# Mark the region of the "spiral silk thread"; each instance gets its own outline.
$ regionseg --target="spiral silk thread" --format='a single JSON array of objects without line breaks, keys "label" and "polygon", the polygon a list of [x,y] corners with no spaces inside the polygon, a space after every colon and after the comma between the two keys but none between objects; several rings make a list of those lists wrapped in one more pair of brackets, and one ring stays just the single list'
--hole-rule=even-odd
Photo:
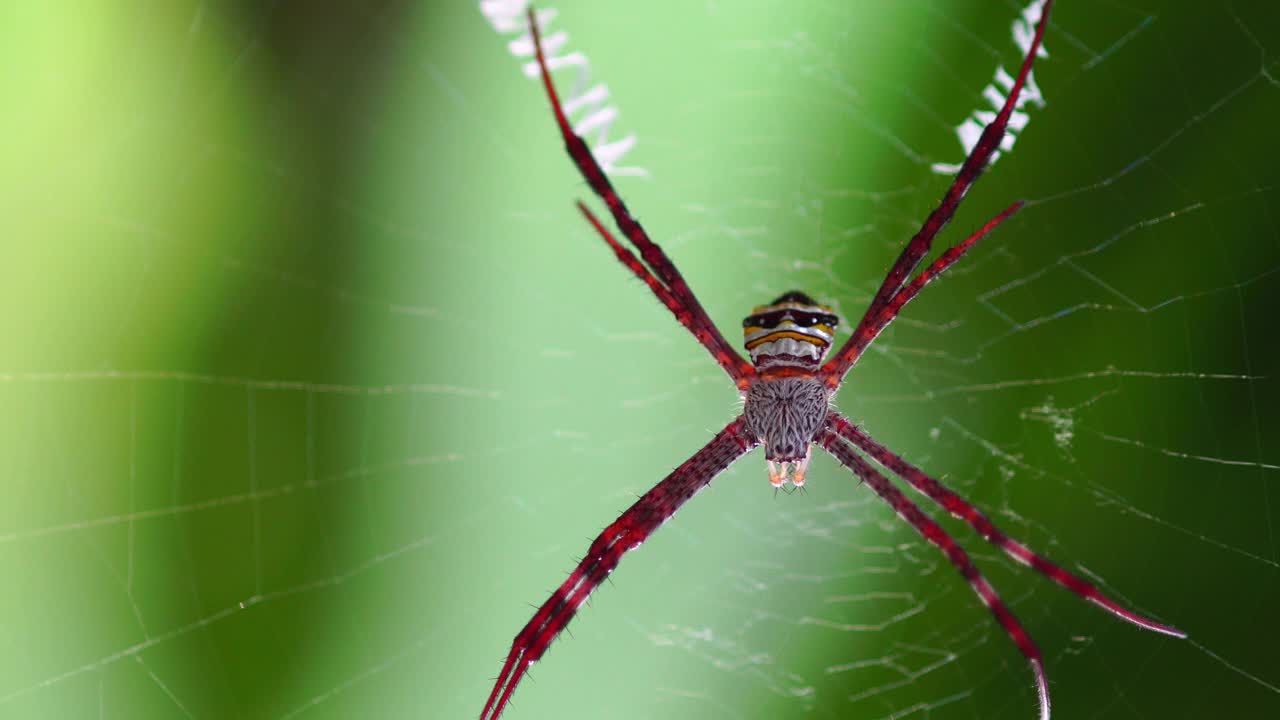
[{"label": "spiral silk thread", "polygon": [[[1014,78],[1002,67],[997,66],[993,83],[985,88],[982,94],[992,106],[992,110],[976,109],[955,129],[966,157],[976,145],[985,126],[994,120],[1014,82]],[[1042,109],[1046,103],[1033,75],[1029,74],[1008,123],[1007,130],[1000,144],[1000,149],[991,156],[989,165],[994,164],[1003,152],[1012,150],[1018,135],[1029,124],[1030,115],[1021,109],[1031,103]],[[1021,55],[1026,55],[1035,34],[1035,26],[1040,17],[1044,0],[1032,0],[1012,25],[1013,37]],[[961,164],[934,163],[932,170],[936,173],[950,175],[960,171]],[[1046,48],[1041,44],[1036,57],[1049,57]]]},{"label": "spiral silk thread", "polygon": [[[576,79],[565,95],[563,106],[566,115],[572,119],[576,116],[574,131],[585,139],[596,160],[607,174],[648,176],[648,172],[639,167],[624,167],[617,165],[636,143],[635,134],[629,134],[617,140],[610,140],[609,136],[618,114],[616,107],[608,104],[609,96],[607,86],[602,83],[592,84],[589,60],[580,52],[562,52],[569,35],[561,29],[547,34],[547,28],[557,15],[556,9],[546,8],[536,10],[537,21],[543,33],[542,43],[550,71],[566,68],[575,68]],[[503,35],[519,35],[508,42],[508,51],[518,59],[528,59],[523,66],[524,75],[532,79],[539,78],[539,67],[534,59],[535,51],[527,20],[528,0],[480,0],[480,9],[495,31]]]}]

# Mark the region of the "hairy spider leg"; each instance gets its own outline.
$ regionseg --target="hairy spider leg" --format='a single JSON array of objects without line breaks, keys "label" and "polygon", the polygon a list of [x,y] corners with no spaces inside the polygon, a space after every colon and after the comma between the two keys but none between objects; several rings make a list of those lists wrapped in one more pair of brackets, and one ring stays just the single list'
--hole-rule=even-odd
[{"label": "hairy spider leg", "polygon": [[595,539],[584,557],[566,580],[537,611],[516,637],[500,674],[480,716],[481,720],[496,720],[508,703],[516,687],[531,665],[539,659],[589,596],[616,567],[625,553],[641,544],[685,503],[740,457],[759,443],[744,434],[742,417],[733,421],[705,446],[645,494]]},{"label": "hairy spider leg", "polygon": [[[952,266],[982,238],[1023,206],[1023,201],[1018,201],[1007,208],[962,242],[949,248],[932,263],[917,275],[871,318],[870,309],[858,328],[842,350],[849,352],[849,362],[854,363],[866,348],[900,313],[903,307],[913,299],[925,286]],[[839,384],[842,376],[833,374],[825,377],[829,386],[834,387]]]},{"label": "hairy spider leg", "polygon": [[1102,593],[1096,586],[1043,557],[1001,531],[977,508],[938,481],[906,461],[838,414],[832,412],[828,419],[828,427],[870,456],[883,466],[904,479],[914,488],[931,499],[955,517],[963,520],[989,542],[1015,560],[1036,570],[1057,584],[1109,612],[1119,618],[1142,628],[1174,637],[1185,638],[1186,633],[1173,627],[1156,622],[1126,609]]},{"label": "hairy spider leg", "polygon": [[546,62],[534,9],[532,5],[527,10],[536,56],[544,86],[569,155],[590,187],[605,202],[619,229],[639,251],[642,259],[682,305],[691,317],[692,326],[686,324],[701,344],[706,347],[739,388],[745,390],[756,373],[755,369],[734,350],[711,320],[675,266],[657,244],[653,242],[629,211],[594,158],[586,142],[574,132],[563,110]]},{"label": "hairy spider leg", "polygon": [[[648,286],[654,294],[673,314],[679,322],[691,332],[698,341],[710,349],[715,339],[707,333],[705,324],[700,324],[694,314],[630,251],[617,240],[583,202],[577,201],[576,206],[601,237],[613,250],[619,261]],[[721,362],[720,364],[732,375],[732,369]]]},{"label": "hairy spider leg", "polygon": [[869,333],[873,336],[879,331],[873,329],[880,317],[882,308],[890,303],[910,274],[929,251],[933,240],[951,219],[969,189],[980,176],[1004,137],[1007,125],[1021,91],[1031,71],[1046,28],[1052,0],[1047,0],[1042,7],[1035,34],[1014,83],[1004,104],[994,120],[986,127],[939,204],[930,214],[920,229],[907,245],[890,269],[863,317],[850,338],[822,369],[829,387],[837,387],[869,340],[863,337]]},{"label": "hairy spider leg", "polygon": [[963,548],[933,520],[865,460],[828,424],[818,437],[818,443],[842,464],[849,468],[880,497],[891,505],[898,515],[920,533],[925,540],[939,548],[967,581],[1029,662],[1035,675],[1039,699],[1041,720],[1050,718],[1050,702],[1047,678],[1041,654],[1031,637],[971,560]]}]

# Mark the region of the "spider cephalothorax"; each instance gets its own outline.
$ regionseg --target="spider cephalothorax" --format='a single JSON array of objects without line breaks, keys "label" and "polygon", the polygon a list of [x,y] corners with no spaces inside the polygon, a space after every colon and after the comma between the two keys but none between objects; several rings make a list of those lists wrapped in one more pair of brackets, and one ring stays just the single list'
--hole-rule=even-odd
[{"label": "spider cephalothorax", "polygon": [[1041,720],[1050,718],[1049,686],[1042,656],[1030,636],[965,551],[944,528],[922,510],[871,462],[894,474],[949,513],[970,525],[984,540],[1068,590],[1136,626],[1170,636],[1186,637],[1182,631],[1139,615],[1110,599],[1095,585],[1038,554],[998,529],[982,511],[842,417],[829,403],[843,379],[872,341],[928,283],[946,271],[983,237],[1023,206],[1015,202],[964,240],[951,247],[917,273],[932,244],[1000,146],[1043,39],[1052,0],[1045,0],[1019,72],[998,112],[988,124],[940,202],[899,255],[844,345],[824,364],[838,321],[833,311],[795,290],[754,311],[742,323],[751,363],[740,356],[715,326],[673,263],[632,216],[582,138],[574,131],[558,98],[542,48],[534,10],[528,11],[537,64],[567,151],[594,192],[604,201],[618,228],[637,252],[632,252],[580,201],[578,208],[620,260],[709,352],[743,395],[743,413],[636,502],[595,539],[578,565],[517,635],[481,714],[481,720],[498,720],[518,684],[599,585],[612,573],[625,553],[637,547],[698,492],[749,450],[763,444],[773,486],[803,485],[811,448],[816,444],[853,473],[953,564],[1026,658],[1035,675]]},{"label": "spider cephalothorax", "polygon": [[791,291],[781,296],[768,305],[755,308],[750,316],[744,319],[743,324],[745,346],[754,365],[761,370],[777,367],[798,367],[812,370],[820,366],[830,348],[838,321],[837,317],[829,307],[819,305],[807,295],[798,291]]},{"label": "spider cephalothorax", "polygon": [[770,482],[775,487],[781,487],[789,480],[796,487],[803,486],[810,457],[812,445],[829,412],[831,392],[819,378],[807,373],[778,377],[763,377],[754,382],[746,394],[743,411],[744,429],[750,437],[764,446]]}]

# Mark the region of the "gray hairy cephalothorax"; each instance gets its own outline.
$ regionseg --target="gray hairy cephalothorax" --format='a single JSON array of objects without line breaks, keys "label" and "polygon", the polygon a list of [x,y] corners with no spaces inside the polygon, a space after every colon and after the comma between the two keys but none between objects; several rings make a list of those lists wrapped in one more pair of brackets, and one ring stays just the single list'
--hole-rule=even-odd
[{"label": "gray hairy cephalothorax", "polygon": [[807,458],[811,444],[828,412],[830,392],[819,379],[807,377],[784,377],[759,381],[751,387],[745,399],[744,416],[747,431],[760,440],[764,447],[766,460],[777,462],[802,462]]}]

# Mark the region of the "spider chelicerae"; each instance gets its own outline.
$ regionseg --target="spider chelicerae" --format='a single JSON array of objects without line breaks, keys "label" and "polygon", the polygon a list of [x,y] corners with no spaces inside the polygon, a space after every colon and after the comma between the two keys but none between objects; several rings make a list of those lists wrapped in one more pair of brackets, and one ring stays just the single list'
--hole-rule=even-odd
[{"label": "spider chelicerae", "polygon": [[926,285],[956,262],[980,239],[1022,207],[1021,201],[1013,204],[909,279],[999,146],[1042,41],[1052,0],[1045,1],[1029,48],[1003,107],[985,129],[938,205],[893,264],[851,336],[825,364],[838,322],[833,310],[794,290],[753,311],[742,323],[749,364],[730,345],[714,325],[674,265],[634,219],[581,138],[567,120],[548,70],[533,8],[527,12],[542,80],[568,153],[594,192],[604,201],[619,229],[640,255],[626,248],[581,201],[576,206],[626,267],[640,279],[712,355],[743,393],[744,411],[695,454],[633,504],[596,538],[576,568],[519,632],[480,717],[494,720],[503,712],[519,682],[627,551],[637,547],[694,495],[742,455],[763,444],[770,482],[775,488],[803,486],[813,444],[820,446],[853,472],[956,567],[1028,661],[1036,678],[1041,719],[1051,715],[1048,684],[1041,655],[1030,636],[957,542],[868,461],[864,454],[977,531],[981,536],[1015,560],[1029,566],[1084,599],[1141,628],[1176,637],[1186,637],[1182,631],[1140,616],[1107,597],[1093,584],[1042,557],[1000,530],[978,509],[831,409],[830,402],[847,372],[874,339]]}]

